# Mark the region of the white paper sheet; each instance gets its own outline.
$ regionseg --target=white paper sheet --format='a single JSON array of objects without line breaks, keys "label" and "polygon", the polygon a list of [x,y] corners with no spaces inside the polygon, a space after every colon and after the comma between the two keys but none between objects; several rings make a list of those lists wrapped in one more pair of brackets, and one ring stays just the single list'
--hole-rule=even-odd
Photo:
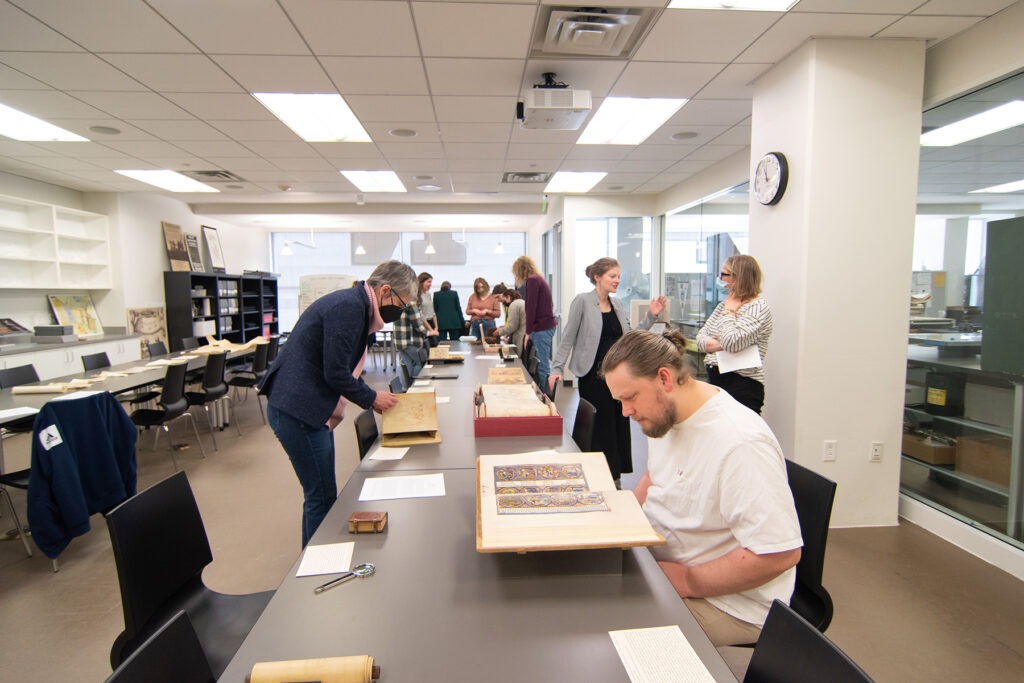
[{"label": "white paper sheet", "polygon": [[307,546],[304,553],[296,574],[297,577],[338,573],[343,573],[349,571],[354,550],[354,542],[344,542],[340,543]]},{"label": "white paper sheet", "polygon": [[419,386],[413,385],[407,389],[406,393],[429,393],[435,391],[429,386],[429,382],[424,386]]},{"label": "white paper sheet", "polygon": [[445,490],[443,473],[427,475],[400,476],[369,478],[365,480],[358,501],[365,501],[444,496]]},{"label": "white paper sheet", "polygon": [[38,414],[38,409],[29,407],[18,407],[13,409],[0,410],[0,420],[9,419],[13,419]]},{"label": "white paper sheet", "polygon": [[418,379],[413,381],[413,387],[426,387],[430,386],[430,379]]},{"label": "white paper sheet", "polygon": [[689,683],[713,683],[714,680],[677,625],[651,628],[609,631],[611,639],[632,683],[678,683],[682,681]]},{"label": "white paper sheet", "polygon": [[474,357],[478,360],[501,360],[500,355],[496,354],[482,354]]},{"label": "white paper sheet", "polygon": [[759,367],[763,366],[759,353],[757,345],[754,344],[737,353],[733,353],[724,351],[719,351],[716,355],[720,372],[724,373],[738,370]]},{"label": "white paper sheet", "polygon": [[390,447],[378,446],[372,453],[367,456],[367,460],[399,460],[403,458],[410,448],[406,447]]},{"label": "white paper sheet", "polygon": [[436,396],[436,403],[441,404],[450,403],[451,397],[449,396]]},{"label": "white paper sheet", "polygon": [[434,365],[429,363],[422,366],[423,369],[433,369]]}]

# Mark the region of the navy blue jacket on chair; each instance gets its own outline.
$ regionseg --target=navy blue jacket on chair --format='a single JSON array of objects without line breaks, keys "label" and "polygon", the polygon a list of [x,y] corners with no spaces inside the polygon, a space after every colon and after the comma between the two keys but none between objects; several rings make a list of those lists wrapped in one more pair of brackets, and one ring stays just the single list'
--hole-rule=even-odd
[{"label": "navy blue jacket on chair", "polygon": [[107,511],[136,493],[136,428],[116,399],[108,391],[78,398],[51,401],[45,404],[35,418],[27,506],[29,526],[37,546],[51,559],[58,557],[74,537],[90,531],[90,515]]}]

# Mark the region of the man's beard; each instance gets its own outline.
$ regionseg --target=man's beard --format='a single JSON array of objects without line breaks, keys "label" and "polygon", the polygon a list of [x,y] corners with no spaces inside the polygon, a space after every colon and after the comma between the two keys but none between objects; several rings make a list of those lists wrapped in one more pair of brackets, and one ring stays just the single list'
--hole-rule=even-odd
[{"label": "man's beard", "polygon": [[662,411],[660,415],[654,418],[650,418],[646,424],[642,426],[642,431],[647,437],[654,438],[661,438],[677,423],[677,411],[675,403],[669,398],[662,396],[659,400],[662,407]]}]

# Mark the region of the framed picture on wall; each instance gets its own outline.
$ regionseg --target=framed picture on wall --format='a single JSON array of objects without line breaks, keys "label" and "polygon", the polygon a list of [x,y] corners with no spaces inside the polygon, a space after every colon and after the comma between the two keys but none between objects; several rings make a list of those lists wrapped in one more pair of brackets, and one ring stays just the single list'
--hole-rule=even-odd
[{"label": "framed picture on wall", "polygon": [[201,272],[204,270],[198,236],[190,233],[185,235],[186,248],[190,265],[192,271]]},{"label": "framed picture on wall", "polygon": [[103,329],[96,310],[90,295],[86,294],[63,294],[59,295],[47,295],[51,310],[58,324],[63,325],[72,325],[74,329],[74,334],[81,336],[102,335]]},{"label": "framed picture on wall", "polygon": [[206,242],[209,255],[210,270],[213,272],[218,272],[222,273],[226,272],[226,267],[217,229],[209,226],[202,226],[203,234]]},{"label": "framed picture on wall", "polygon": [[128,328],[128,333],[138,336],[143,359],[149,357],[148,343],[163,342],[167,346],[167,338],[165,308],[161,307],[149,307],[147,308],[127,308]]},{"label": "framed picture on wall", "polygon": [[191,268],[182,231],[180,226],[165,221],[161,223],[163,229],[170,266],[172,271],[189,271]]}]

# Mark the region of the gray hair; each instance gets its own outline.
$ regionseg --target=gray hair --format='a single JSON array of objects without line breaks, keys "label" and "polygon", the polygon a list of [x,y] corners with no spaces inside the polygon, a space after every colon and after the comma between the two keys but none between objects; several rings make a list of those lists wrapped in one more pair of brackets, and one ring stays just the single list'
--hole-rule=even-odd
[{"label": "gray hair", "polygon": [[692,375],[685,358],[686,341],[682,333],[673,328],[660,335],[642,330],[635,330],[625,333],[608,351],[601,365],[601,376],[605,375],[625,362],[634,376],[649,379],[657,377],[659,369],[663,367],[676,371],[676,384],[683,385]]},{"label": "gray hair", "polygon": [[388,285],[404,300],[409,301],[415,298],[420,288],[416,272],[408,265],[395,259],[379,264],[367,279],[367,283],[370,287],[375,289],[383,285]]}]

